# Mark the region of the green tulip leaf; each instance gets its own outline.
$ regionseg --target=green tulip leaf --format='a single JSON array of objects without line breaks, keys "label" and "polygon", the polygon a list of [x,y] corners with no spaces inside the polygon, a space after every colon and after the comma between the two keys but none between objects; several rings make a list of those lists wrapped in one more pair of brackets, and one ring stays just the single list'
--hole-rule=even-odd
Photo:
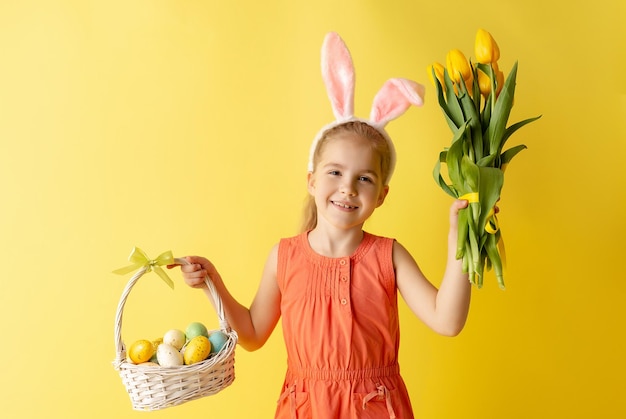
[{"label": "green tulip leaf", "polygon": [[500,164],[503,165],[507,164],[511,161],[513,157],[523,150],[527,148],[525,145],[520,145],[510,148],[501,154],[500,160]]},{"label": "green tulip leaf", "polygon": [[445,100],[448,112],[450,119],[454,122],[455,126],[460,128],[464,123],[464,119],[462,109],[458,99],[455,93],[455,88],[453,83],[448,74],[447,70],[444,70],[445,96],[446,100]]},{"label": "green tulip leaf", "polygon": [[498,242],[501,238],[496,235],[491,235],[490,234],[485,246],[485,249],[497,278],[497,281],[501,289],[505,289],[505,285],[503,277],[503,266],[500,253],[498,247]]},{"label": "green tulip leaf", "polygon": [[464,193],[478,192],[480,182],[480,178],[481,174],[479,168],[469,157],[464,155],[461,159],[461,163],[460,168],[463,175],[464,183],[464,187],[462,191]]},{"label": "green tulip leaf", "polygon": [[541,118],[541,114],[539,116],[531,118],[526,119],[516,123],[508,127],[503,134],[500,146],[499,151],[501,151],[508,138],[519,129],[524,126],[528,124]]},{"label": "green tulip leaf", "polygon": [[[463,178],[461,170],[461,162],[463,154],[463,144],[464,142],[461,138],[452,143],[446,154],[446,162],[449,178],[452,183],[459,192],[466,193],[463,187]],[[459,133],[464,132],[467,127],[466,123],[463,130],[459,130]]]},{"label": "green tulip leaf", "polygon": [[444,94],[444,90],[438,79],[437,79],[433,69],[433,76],[435,81],[435,85],[437,92],[438,100],[440,107],[442,110],[447,123],[451,130],[453,131],[457,129],[457,124],[454,122],[453,117],[446,102]]},{"label": "green tulip leaf", "polygon": [[[490,123],[491,119],[492,104],[494,95],[490,93],[487,98],[483,109],[481,115],[481,123],[483,130],[484,134],[486,134],[486,130]],[[487,147],[489,144],[488,137],[485,135],[483,136],[488,139],[485,142]]]},{"label": "green tulip leaf", "polygon": [[441,174],[441,165],[442,161],[440,158],[436,163],[433,171],[433,175],[436,182],[441,188],[443,190],[449,195],[454,198],[458,197],[458,193],[455,190],[452,185],[448,185]]},{"label": "green tulip leaf", "polygon": [[494,167],[494,165],[498,157],[498,153],[493,153],[486,156],[481,159],[475,163],[479,166],[488,167]]},{"label": "green tulip leaf", "polygon": [[515,89],[517,68],[517,61],[508,76],[494,106],[489,125],[486,132],[486,136],[489,142],[490,151],[500,150],[502,140],[513,103]]},{"label": "green tulip leaf", "polygon": [[480,173],[480,184],[478,189],[480,200],[482,214],[480,228],[484,230],[486,223],[486,216],[489,212],[496,204],[500,197],[501,191],[504,181],[504,174],[500,168],[484,167],[477,166]]},{"label": "green tulip leaf", "polygon": [[[461,105],[466,119],[469,125],[469,134],[468,138],[470,146],[469,147],[469,154],[473,161],[477,161],[483,157],[483,139],[480,116],[471,97],[465,92],[460,98]],[[463,89],[465,91],[464,86]]]}]

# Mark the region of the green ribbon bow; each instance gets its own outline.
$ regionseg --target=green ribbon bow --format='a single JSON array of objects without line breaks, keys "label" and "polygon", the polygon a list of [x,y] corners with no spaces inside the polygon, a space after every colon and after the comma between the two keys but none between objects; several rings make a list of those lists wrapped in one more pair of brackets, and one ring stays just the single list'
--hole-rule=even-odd
[{"label": "green ribbon bow", "polygon": [[161,254],[155,259],[153,260],[148,257],[145,252],[137,247],[134,247],[129,257],[129,261],[133,263],[131,265],[112,271],[116,274],[123,275],[139,269],[143,267],[147,268],[145,272],[149,272],[152,270],[159,275],[164,282],[171,288],[174,289],[174,283],[160,266],[173,264],[175,263],[173,255],[171,251],[167,251]]}]

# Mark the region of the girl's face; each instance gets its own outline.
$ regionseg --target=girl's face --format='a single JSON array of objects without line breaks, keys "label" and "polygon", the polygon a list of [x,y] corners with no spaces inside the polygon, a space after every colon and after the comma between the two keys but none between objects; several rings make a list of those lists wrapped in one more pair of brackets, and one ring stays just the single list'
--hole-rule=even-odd
[{"label": "girl's face", "polygon": [[308,175],[308,191],[315,198],[318,214],[318,222],[325,222],[335,227],[346,229],[354,227],[361,228],[364,222],[369,218],[376,208],[382,204],[388,192],[388,186],[383,185],[380,156],[372,147],[368,140],[356,134],[350,133],[344,133],[335,136],[325,144],[314,172]]}]

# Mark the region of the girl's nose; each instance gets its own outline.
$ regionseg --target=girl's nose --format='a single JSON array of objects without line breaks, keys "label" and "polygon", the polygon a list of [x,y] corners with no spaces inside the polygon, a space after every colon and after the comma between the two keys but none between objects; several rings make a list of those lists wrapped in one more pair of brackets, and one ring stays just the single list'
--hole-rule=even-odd
[{"label": "girl's nose", "polygon": [[357,192],[354,182],[352,182],[347,180],[342,183],[341,188],[341,192],[349,196],[356,196]]}]

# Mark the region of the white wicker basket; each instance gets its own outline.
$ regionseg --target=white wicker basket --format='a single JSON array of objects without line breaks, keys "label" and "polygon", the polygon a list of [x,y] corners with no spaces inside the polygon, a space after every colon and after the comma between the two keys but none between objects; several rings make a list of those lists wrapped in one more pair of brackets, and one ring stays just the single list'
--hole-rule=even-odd
[{"label": "white wicker basket", "polygon": [[[203,397],[215,394],[227,387],[234,381],[234,359],[235,349],[238,339],[237,333],[230,328],[225,318],[222,302],[212,282],[207,278],[205,280],[212,296],[220,325],[220,330],[228,336],[227,341],[221,350],[204,361],[195,364],[176,367],[140,366],[126,361],[126,348],[121,337],[121,331],[123,311],[128,295],[139,278],[151,268],[146,265],[136,272],[126,285],[118,304],[115,322],[115,330],[116,358],[113,363],[114,367],[118,371],[131,399],[133,410],[157,410],[174,406]],[[175,258],[177,264],[187,264],[186,260]]]}]

